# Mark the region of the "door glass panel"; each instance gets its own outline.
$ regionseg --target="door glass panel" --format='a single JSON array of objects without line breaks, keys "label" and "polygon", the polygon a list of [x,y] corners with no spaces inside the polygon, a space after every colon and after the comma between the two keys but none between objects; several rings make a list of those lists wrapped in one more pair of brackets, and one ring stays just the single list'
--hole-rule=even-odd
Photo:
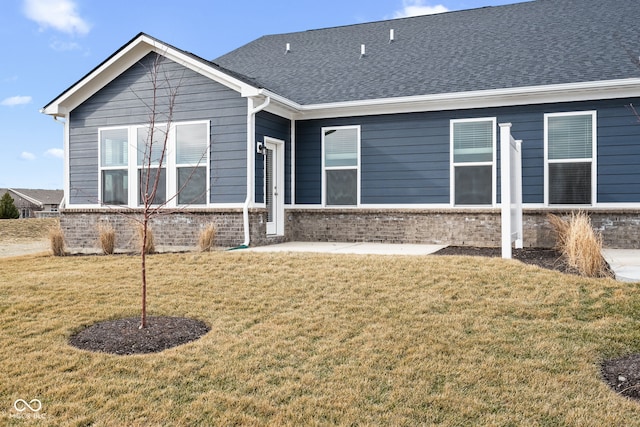
[{"label": "door glass panel", "polygon": [[267,209],[267,222],[274,222],[274,205],[273,200],[274,196],[273,181],[274,176],[273,165],[273,150],[267,148],[265,158],[265,201]]}]

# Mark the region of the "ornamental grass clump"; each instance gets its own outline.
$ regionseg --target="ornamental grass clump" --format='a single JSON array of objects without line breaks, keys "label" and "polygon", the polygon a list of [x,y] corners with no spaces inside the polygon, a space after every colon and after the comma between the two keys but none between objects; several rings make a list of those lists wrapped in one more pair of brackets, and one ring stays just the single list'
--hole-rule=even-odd
[{"label": "ornamental grass clump", "polygon": [[139,245],[140,249],[145,248],[145,254],[152,254],[156,252],[154,237],[153,233],[150,227],[147,228],[146,239],[146,245],[143,245],[144,237],[144,227],[140,224],[137,229]]},{"label": "ornamental grass clump", "polygon": [[59,227],[54,227],[50,228],[49,233],[50,246],[54,256],[64,256],[65,254],[64,234],[61,228]]},{"label": "ornamental grass clump", "polygon": [[214,224],[210,224],[201,231],[199,237],[199,242],[198,240],[199,247],[202,252],[206,252],[211,251],[214,246],[216,233],[216,229]]},{"label": "ornamental grass clump", "polygon": [[548,214],[548,220],[556,232],[556,249],[561,252],[568,265],[582,275],[588,277],[612,277],[613,275],[607,263],[602,254],[602,236],[594,231],[589,216],[583,212],[574,213],[566,220],[552,214]]},{"label": "ornamental grass clump", "polygon": [[115,230],[111,224],[107,223],[101,223],[98,225],[99,239],[100,247],[105,255],[110,255],[114,253],[115,247]]}]

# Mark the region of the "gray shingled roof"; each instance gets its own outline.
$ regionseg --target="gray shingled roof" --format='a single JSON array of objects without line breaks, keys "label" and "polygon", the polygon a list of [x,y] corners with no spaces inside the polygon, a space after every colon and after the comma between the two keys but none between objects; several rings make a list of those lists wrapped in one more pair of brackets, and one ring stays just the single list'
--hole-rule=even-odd
[{"label": "gray shingled roof", "polygon": [[[214,60],[220,66],[249,78],[260,86],[301,104],[307,104],[458,92],[640,77],[640,70],[633,61],[640,52],[640,32],[637,28],[640,11],[640,0],[537,0],[531,2],[408,18],[262,37]],[[389,42],[389,29],[394,29],[395,41]],[[360,57],[361,43],[366,45],[366,56]],[[291,51],[285,54],[286,43],[291,45]]]},{"label": "gray shingled roof", "polygon": [[10,190],[17,192],[38,201],[43,204],[60,204],[64,196],[64,190],[31,189],[13,188],[10,189],[0,188],[0,196]]}]

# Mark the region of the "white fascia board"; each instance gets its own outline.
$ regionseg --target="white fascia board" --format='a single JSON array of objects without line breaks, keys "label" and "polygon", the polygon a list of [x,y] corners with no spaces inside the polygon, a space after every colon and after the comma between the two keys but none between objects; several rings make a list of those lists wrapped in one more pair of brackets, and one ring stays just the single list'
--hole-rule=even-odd
[{"label": "white fascia board", "polygon": [[265,89],[259,89],[257,95],[266,98],[270,98],[271,100],[270,104],[265,109],[265,110],[290,120],[294,120],[300,116],[300,111],[305,107],[282,96]]},{"label": "white fascia board", "polygon": [[640,78],[626,79],[513,88],[439,94],[332,103],[305,105],[296,104],[289,101],[289,105],[297,107],[298,113],[296,119],[313,119],[370,115],[405,113],[423,111],[435,111],[508,106],[621,98],[640,96]]},{"label": "white fascia board", "polygon": [[231,76],[179,50],[157,41],[147,35],[142,35],[136,39],[56,99],[45,108],[41,110],[42,113],[55,116],[64,116],[132,66],[150,52],[155,52],[198,73],[230,88],[238,92],[243,96],[253,96],[258,94],[258,89]]},{"label": "white fascia board", "polygon": [[16,190],[11,188],[7,188],[8,191],[12,192],[20,197],[37,206],[42,207],[43,207],[43,203],[27,195]]},{"label": "white fascia board", "polygon": [[151,50],[148,44],[143,44],[145,37],[141,36],[112,57],[81,80],[47,106],[47,107],[41,111],[45,114],[57,116],[63,116],[92,95],[134,64],[147,53]]}]

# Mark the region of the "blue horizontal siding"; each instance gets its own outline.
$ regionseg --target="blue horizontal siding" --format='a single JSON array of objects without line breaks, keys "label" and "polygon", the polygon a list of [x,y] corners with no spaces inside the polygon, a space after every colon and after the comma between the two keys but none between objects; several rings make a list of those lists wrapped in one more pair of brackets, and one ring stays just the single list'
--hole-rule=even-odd
[{"label": "blue horizontal siding", "polygon": [[[160,78],[168,78],[172,88],[178,90],[174,107],[173,122],[197,120],[210,120],[211,126],[211,200],[215,203],[242,203],[246,197],[246,121],[247,101],[236,92],[224,86],[169,60],[164,60],[160,67]],[[140,125],[148,123],[152,84],[148,72],[156,56],[149,54],[105,86],[70,113],[69,169],[71,194],[70,204],[95,204],[98,200],[98,127]],[[160,90],[158,113],[166,106],[166,93]]]},{"label": "blue horizontal siding", "polygon": [[[289,120],[265,111],[261,111],[256,116],[256,141],[264,141],[264,137],[269,137],[284,141],[285,157],[285,204],[291,204],[291,181],[292,168],[291,163],[292,159],[291,152],[291,123]],[[258,203],[264,203],[264,157],[256,152],[255,169],[255,201]]]},{"label": "blue horizontal siding", "polygon": [[[631,102],[640,106],[639,99],[616,99],[609,100],[431,112],[300,121],[296,122],[296,204],[321,204],[322,179],[321,160],[321,128],[330,126],[361,125],[361,204],[445,204],[450,202],[450,119],[497,117],[497,123],[512,123],[511,132],[514,137],[523,140],[522,152],[523,164],[523,203],[540,204],[544,202],[544,114],[551,113],[597,110],[598,157],[597,203],[640,202],[640,123],[628,106]],[[500,201],[500,151],[498,146],[496,169],[497,177],[496,200]],[[499,127],[495,131],[499,142]]]}]

